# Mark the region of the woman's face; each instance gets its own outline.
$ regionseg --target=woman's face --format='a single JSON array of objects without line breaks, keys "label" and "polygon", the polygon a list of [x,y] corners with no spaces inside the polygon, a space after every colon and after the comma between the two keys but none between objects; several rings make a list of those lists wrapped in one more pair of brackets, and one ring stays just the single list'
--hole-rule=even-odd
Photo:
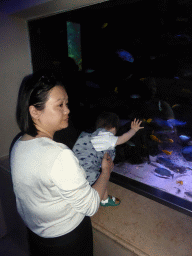
[{"label": "woman's face", "polygon": [[40,113],[39,117],[37,121],[35,121],[38,126],[47,131],[51,134],[54,135],[55,132],[64,128],[67,128],[68,126],[69,113],[70,113],[68,106],[68,96],[65,90],[62,86],[55,86],[50,92],[48,99],[45,105],[45,107]]}]

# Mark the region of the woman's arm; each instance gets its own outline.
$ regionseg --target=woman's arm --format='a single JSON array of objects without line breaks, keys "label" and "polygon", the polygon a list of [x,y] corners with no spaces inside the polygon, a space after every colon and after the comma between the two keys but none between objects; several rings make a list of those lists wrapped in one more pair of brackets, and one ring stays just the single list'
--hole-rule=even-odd
[{"label": "woman's arm", "polygon": [[137,118],[135,118],[134,121],[131,122],[131,129],[129,131],[118,137],[116,144],[116,145],[120,145],[126,142],[134,136],[137,131],[144,128],[145,127],[140,127],[140,124],[143,122],[135,119]]},{"label": "woman's arm", "polygon": [[94,185],[91,187],[93,188],[97,191],[100,197],[100,200],[102,200],[107,187],[110,176],[110,174],[112,171],[114,167],[114,164],[111,158],[108,153],[105,153],[104,158],[103,156],[102,167],[102,171],[98,179]]},{"label": "woman's arm", "polygon": [[71,150],[67,149],[61,152],[57,157],[52,168],[51,173],[53,184],[57,186],[59,192],[63,199],[71,205],[73,209],[84,214],[88,216],[92,216],[98,210],[100,201],[103,197],[111,172],[114,166],[112,161],[108,154],[105,155],[102,164],[102,172],[99,178],[96,182],[93,187],[91,187],[85,177],[83,168],[79,166],[79,162]]}]

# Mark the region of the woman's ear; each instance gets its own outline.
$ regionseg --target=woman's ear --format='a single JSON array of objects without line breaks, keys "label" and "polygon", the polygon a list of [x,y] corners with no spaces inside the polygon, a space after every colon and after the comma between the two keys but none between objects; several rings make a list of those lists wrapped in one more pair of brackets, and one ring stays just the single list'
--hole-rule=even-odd
[{"label": "woman's ear", "polygon": [[29,112],[32,118],[33,119],[34,119],[38,120],[41,114],[41,111],[40,111],[35,108],[36,107],[32,105],[30,106],[29,107]]}]

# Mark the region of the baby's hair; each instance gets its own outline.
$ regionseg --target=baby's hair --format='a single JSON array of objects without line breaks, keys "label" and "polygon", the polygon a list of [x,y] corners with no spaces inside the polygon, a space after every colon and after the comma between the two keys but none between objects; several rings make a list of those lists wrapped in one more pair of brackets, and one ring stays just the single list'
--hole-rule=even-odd
[{"label": "baby's hair", "polygon": [[104,128],[108,130],[112,128],[116,128],[117,131],[119,127],[119,118],[117,114],[110,112],[104,112],[102,113],[98,116],[98,117],[96,121],[96,129],[100,128]]}]

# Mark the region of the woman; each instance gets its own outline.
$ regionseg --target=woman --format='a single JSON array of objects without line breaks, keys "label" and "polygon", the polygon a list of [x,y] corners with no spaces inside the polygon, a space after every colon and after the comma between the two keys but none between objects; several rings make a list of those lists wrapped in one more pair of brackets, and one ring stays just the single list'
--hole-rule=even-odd
[{"label": "woman", "polygon": [[78,160],[73,153],[67,146],[53,141],[53,137],[55,132],[68,126],[69,112],[68,105],[68,95],[62,83],[56,80],[53,76],[45,74],[33,74],[23,79],[19,93],[17,108],[17,122],[23,134],[15,143],[11,151],[11,155],[10,160],[13,185],[17,206],[18,212],[28,228],[30,255],[58,255],[93,255],[93,250],[92,229],[90,217],[96,213],[103,196],[113,167],[113,163],[109,156],[105,154],[102,164],[102,172],[100,177],[96,183],[91,187],[86,179],[85,171],[79,164]]}]

